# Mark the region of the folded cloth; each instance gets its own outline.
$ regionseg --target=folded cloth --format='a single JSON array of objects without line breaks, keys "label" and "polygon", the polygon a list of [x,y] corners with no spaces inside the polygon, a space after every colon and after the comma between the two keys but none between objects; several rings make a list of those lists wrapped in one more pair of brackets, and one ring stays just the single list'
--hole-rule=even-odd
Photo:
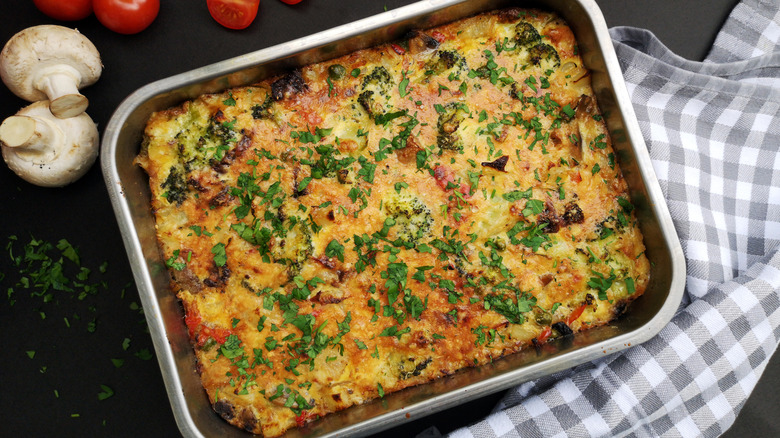
[{"label": "folded cloth", "polygon": [[780,3],[760,0],[745,0],[732,11],[705,62],[692,62],[675,55],[647,30],[623,27],[610,30],[640,125],[685,254],[688,269],[684,302],[673,319],[657,336],[645,343],[581,366],[524,384],[509,391],[491,415],[480,422],[452,433],[453,437],[537,436],[718,436],[731,426],[780,341],[780,102]]}]

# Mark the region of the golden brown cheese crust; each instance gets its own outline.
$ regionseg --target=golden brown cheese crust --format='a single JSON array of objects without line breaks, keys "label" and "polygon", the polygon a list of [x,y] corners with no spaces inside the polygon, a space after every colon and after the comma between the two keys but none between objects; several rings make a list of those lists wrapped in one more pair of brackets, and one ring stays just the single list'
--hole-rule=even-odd
[{"label": "golden brown cheese crust", "polygon": [[412,34],[408,40],[364,50],[245,87],[202,97],[150,117],[139,162],[149,175],[159,243],[184,309],[204,386],[215,410],[231,424],[269,437],[327,414],[411,386],[612,320],[647,287],[649,267],[630,199],[571,31],[558,16],[534,10],[504,10]]}]

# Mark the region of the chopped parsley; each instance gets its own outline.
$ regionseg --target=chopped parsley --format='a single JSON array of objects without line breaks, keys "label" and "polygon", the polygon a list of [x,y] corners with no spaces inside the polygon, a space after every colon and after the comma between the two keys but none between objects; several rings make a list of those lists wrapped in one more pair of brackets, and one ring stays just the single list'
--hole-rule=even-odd
[{"label": "chopped parsley", "polygon": [[336,257],[339,261],[344,262],[344,246],[337,241],[339,240],[333,239],[329,243],[325,249],[325,255],[329,257]]},{"label": "chopped parsley", "polygon": [[224,266],[227,262],[227,258],[225,244],[220,242],[216,244],[212,247],[211,252],[214,256],[213,255],[213,260],[216,266],[220,267]]}]

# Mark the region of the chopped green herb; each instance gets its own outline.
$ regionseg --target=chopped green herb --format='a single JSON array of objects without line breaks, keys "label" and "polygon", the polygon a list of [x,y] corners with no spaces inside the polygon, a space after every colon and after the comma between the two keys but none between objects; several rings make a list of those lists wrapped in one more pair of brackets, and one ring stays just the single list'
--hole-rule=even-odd
[{"label": "chopped green herb", "polygon": [[325,249],[325,255],[329,257],[336,257],[339,261],[344,262],[344,246],[337,241],[339,240],[333,239],[329,243]]},{"label": "chopped green herb", "polygon": [[98,400],[104,400],[114,395],[114,391],[109,387],[101,384],[100,386],[102,390],[102,391],[98,393]]},{"label": "chopped green herb", "polygon": [[213,260],[216,266],[220,267],[224,266],[227,262],[227,258],[225,244],[220,242],[213,246],[210,253],[214,254]]}]

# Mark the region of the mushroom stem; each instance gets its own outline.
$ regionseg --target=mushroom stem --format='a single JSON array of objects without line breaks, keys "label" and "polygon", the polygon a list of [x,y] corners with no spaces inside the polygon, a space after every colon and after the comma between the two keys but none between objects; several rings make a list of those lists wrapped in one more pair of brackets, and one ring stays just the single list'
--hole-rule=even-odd
[{"label": "mushroom stem", "polygon": [[38,117],[22,115],[16,115],[8,118],[0,124],[0,142],[6,146],[15,149],[17,154],[24,155],[29,161],[44,162],[53,160],[57,154],[57,146],[62,142],[63,132],[49,121]]},{"label": "mushroom stem", "polygon": [[80,82],[80,75],[75,69],[60,65],[50,71],[42,71],[36,84],[37,88],[46,94],[51,103],[50,109],[53,115],[59,118],[67,118],[75,116],[85,111],[88,106],[88,99],[79,93],[78,86]]},{"label": "mushroom stem", "polygon": [[56,117],[50,112],[50,101],[38,101],[22,109],[14,116],[8,118],[0,124],[0,148],[3,158],[11,170],[30,183],[46,187],[60,187],[75,181],[86,173],[98,157],[99,137],[96,125],[86,113],[64,119]]},{"label": "mushroom stem", "polygon": [[91,41],[75,29],[54,25],[39,25],[22,30],[13,36],[5,45],[0,53],[0,78],[12,92],[19,97],[32,102],[47,100],[51,102],[51,112],[55,117],[63,119],[77,116],[85,111],[89,102],[78,90],[95,83],[102,73],[102,65],[98,51]]}]

